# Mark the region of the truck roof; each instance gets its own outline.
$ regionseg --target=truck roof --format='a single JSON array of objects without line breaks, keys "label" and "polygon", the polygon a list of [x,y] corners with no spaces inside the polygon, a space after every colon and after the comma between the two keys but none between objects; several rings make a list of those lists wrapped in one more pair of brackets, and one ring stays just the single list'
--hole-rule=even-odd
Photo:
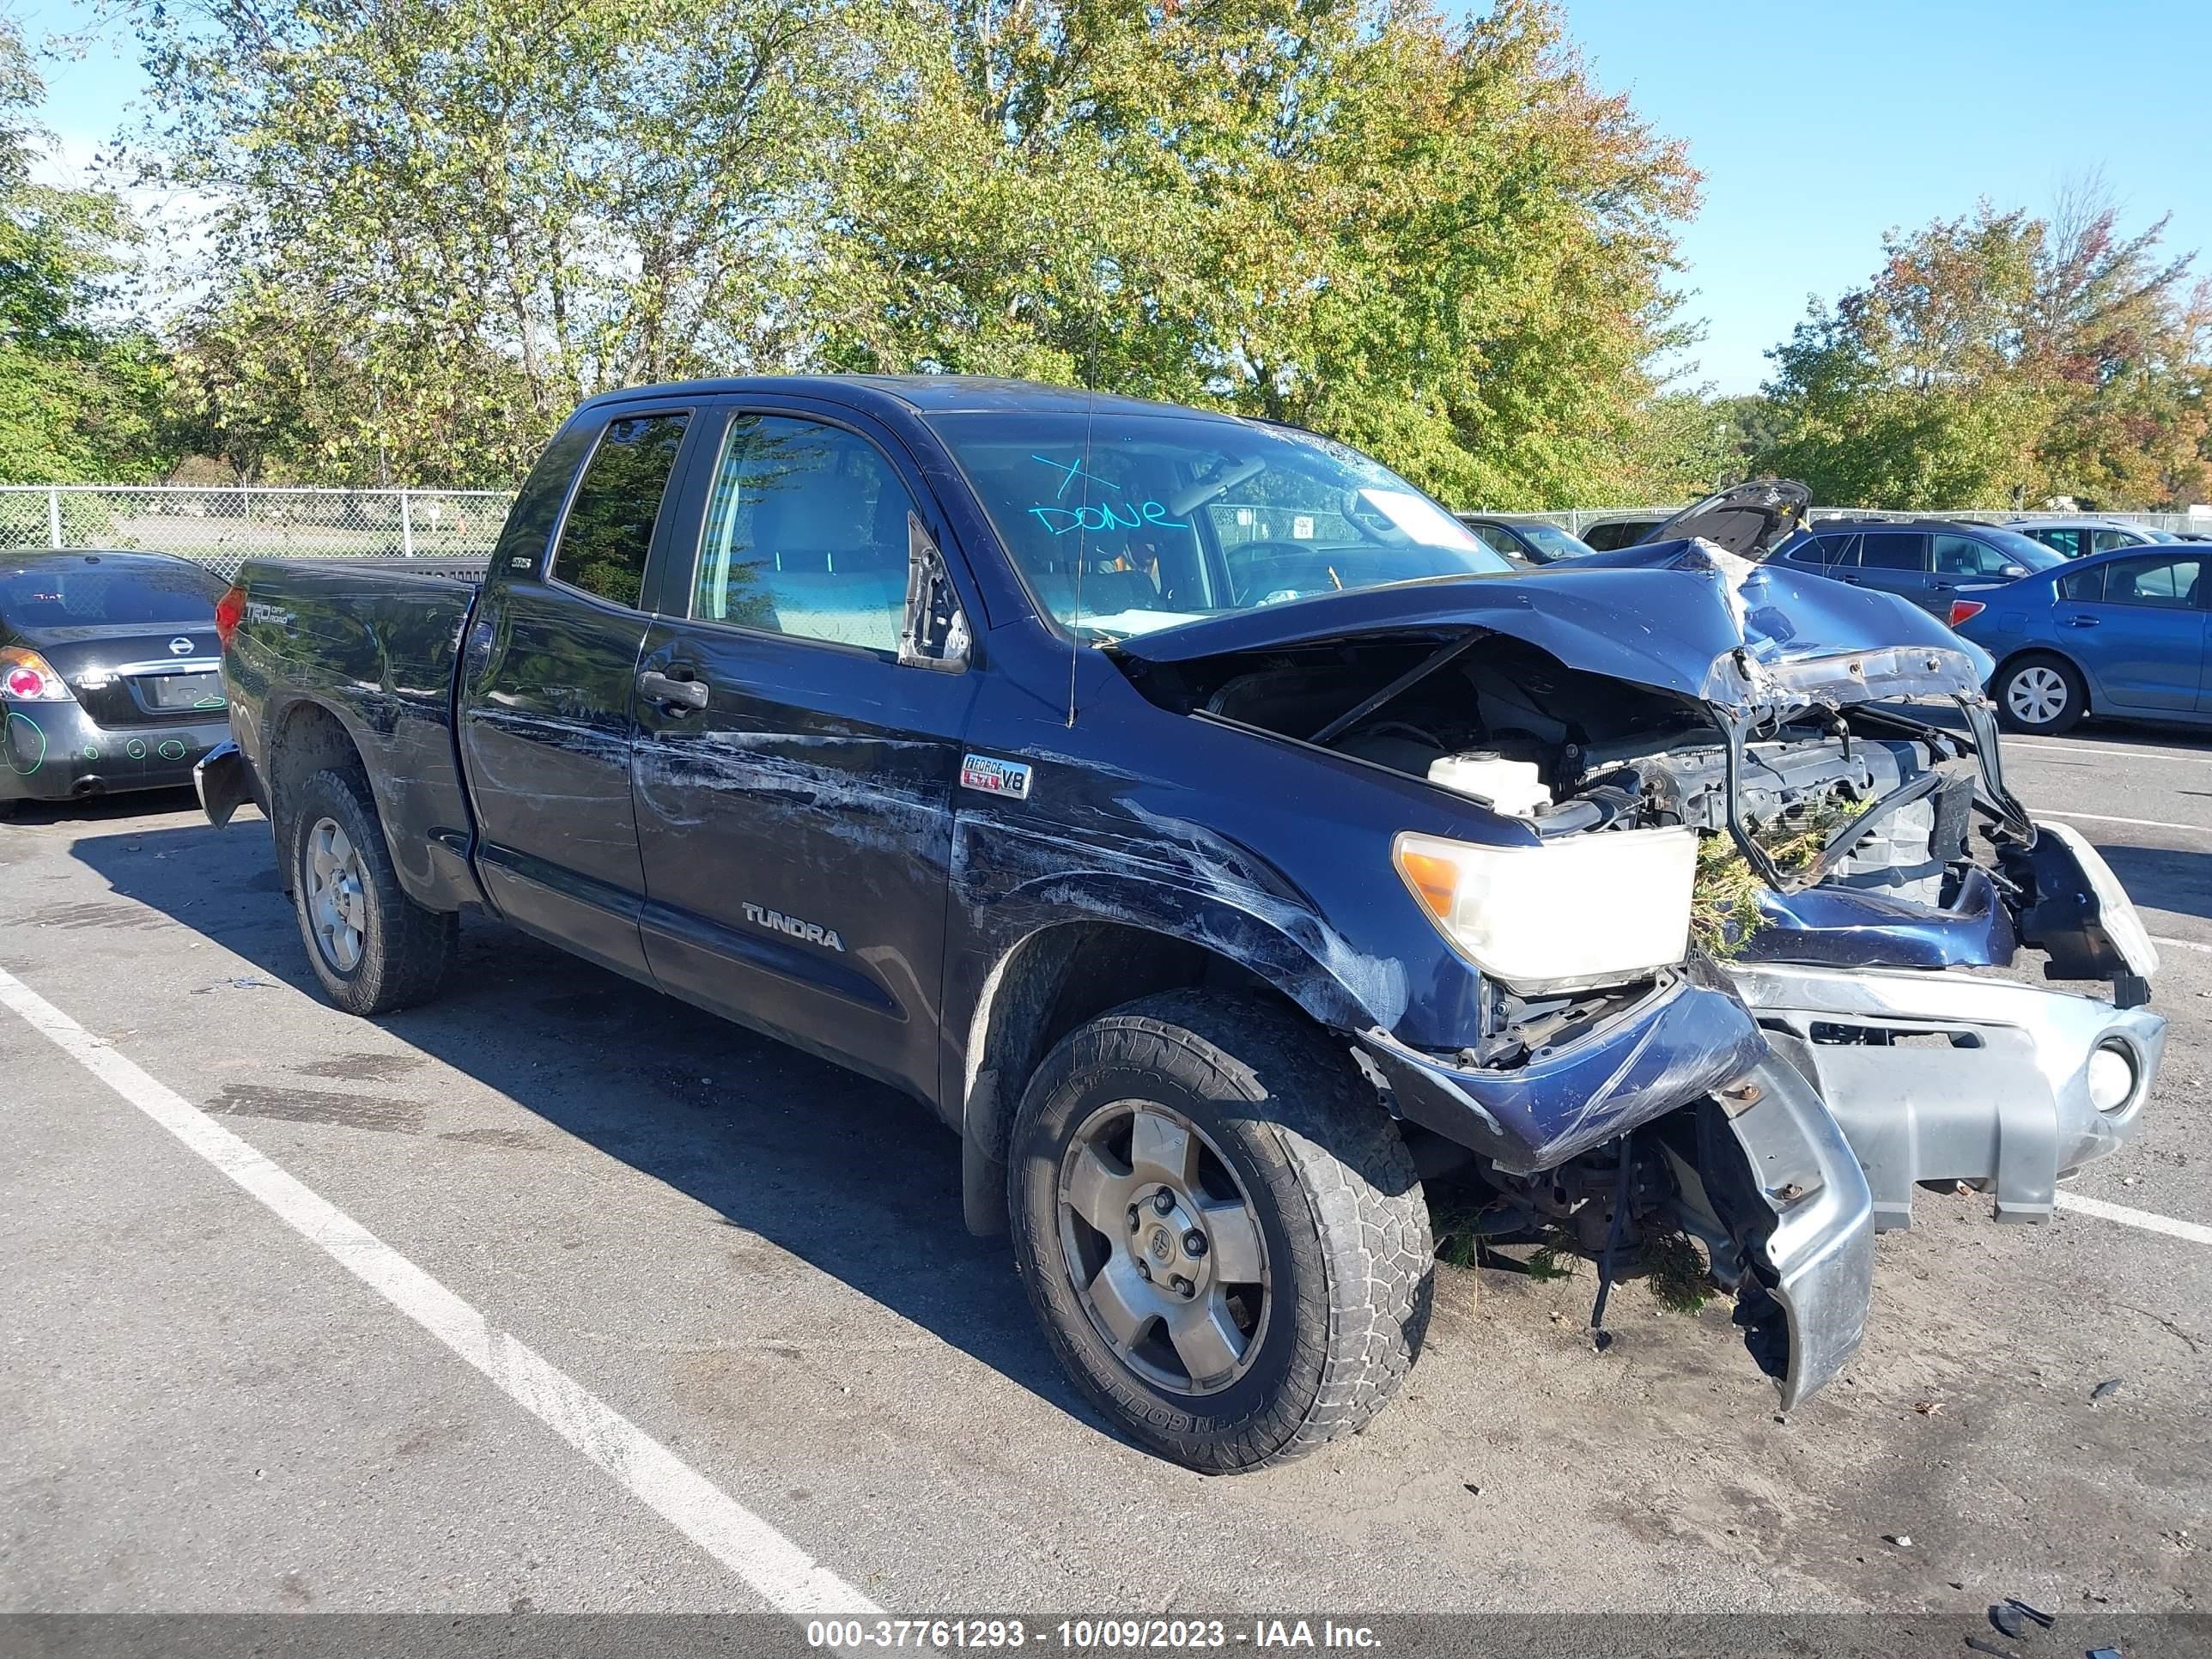
[{"label": "truck roof", "polygon": [[1012,379],[958,374],[905,374],[902,375],[769,375],[721,378],[629,387],[600,394],[581,404],[582,410],[667,396],[767,392],[815,398],[860,408],[891,402],[920,413],[998,411],[1073,412],[1117,410],[1123,412],[1172,412],[1235,422],[1236,416],[1110,393]]}]

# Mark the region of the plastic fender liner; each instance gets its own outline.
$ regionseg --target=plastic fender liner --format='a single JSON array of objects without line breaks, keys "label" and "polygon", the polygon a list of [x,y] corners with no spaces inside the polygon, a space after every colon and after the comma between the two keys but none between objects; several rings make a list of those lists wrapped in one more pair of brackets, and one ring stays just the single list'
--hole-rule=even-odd
[{"label": "plastic fender liner", "polygon": [[1839,1126],[1812,1085],[1784,1060],[1765,1058],[1699,1109],[1700,1169],[1710,1195],[1752,1265],[1759,1288],[1747,1292],[1736,1315],[1753,1358],[1778,1384],[1784,1410],[1794,1407],[1834,1378],[1860,1345],[1870,1302],[1875,1228],[1870,1186]]}]

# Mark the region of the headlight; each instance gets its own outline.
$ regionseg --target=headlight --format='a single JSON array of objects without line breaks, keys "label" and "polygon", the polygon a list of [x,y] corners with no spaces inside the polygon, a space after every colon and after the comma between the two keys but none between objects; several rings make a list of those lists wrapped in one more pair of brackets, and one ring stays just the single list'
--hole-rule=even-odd
[{"label": "headlight", "polygon": [[1519,987],[1601,984],[1681,961],[1686,951],[1697,847],[1695,830],[1677,828],[1583,834],[1535,846],[1490,847],[1403,832],[1394,844],[1394,863],[1419,902],[1455,948],[1487,974]]}]

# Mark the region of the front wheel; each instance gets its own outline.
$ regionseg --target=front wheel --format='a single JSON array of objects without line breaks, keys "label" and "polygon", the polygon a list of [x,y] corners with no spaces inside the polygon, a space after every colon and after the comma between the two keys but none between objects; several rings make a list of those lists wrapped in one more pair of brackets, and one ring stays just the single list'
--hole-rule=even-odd
[{"label": "front wheel", "polygon": [[1076,1381],[1126,1433],[1152,1449],[1204,1473],[1240,1472],[1296,1457],[1363,1425],[1391,1398],[1417,1356],[1430,1310],[1434,1254],[1425,1201],[1403,1139],[1341,1048],[1285,1007],[1247,1000],[1182,991],[1145,999],[1080,1027],[1052,1051],[1028,1086],[1016,1121],[1009,1182],[1017,1263],[1048,1337]]},{"label": "front wheel", "polygon": [[2077,724],[2087,710],[2086,687],[2078,672],[2069,664],[2056,657],[2033,654],[2008,665],[1998,678],[1995,689],[2000,723],[2010,732],[2045,736],[2063,732]]},{"label": "front wheel", "polygon": [[362,783],[348,773],[326,769],[312,775],[301,791],[293,838],[294,897],[299,923],[313,969],[329,999],[342,1010],[364,1017],[390,1012],[426,1000],[439,990],[458,950],[458,916],[419,907],[402,890]]}]

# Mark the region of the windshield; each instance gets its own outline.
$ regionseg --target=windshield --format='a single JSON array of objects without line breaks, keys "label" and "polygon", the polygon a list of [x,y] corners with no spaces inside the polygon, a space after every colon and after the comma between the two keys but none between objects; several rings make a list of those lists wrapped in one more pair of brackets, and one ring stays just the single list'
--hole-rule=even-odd
[{"label": "windshield", "polygon": [[1428,497],[1359,453],[1310,434],[1190,415],[1114,412],[947,414],[932,423],[969,479],[1031,592],[1061,625],[1096,638],[1128,637],[1234,611],[1417,578],[1507,573],[1513,568]]},{"label": "windshield", "polygon": [[1989,541],[1998,548],[2013,562],[2022,565],[2031,571],[2040,571],[2057,568],[2068,562],[2065,556],[2056,550],[2024,534],[2007,529],[1991,528],[1982,532]]},{"label": "windshield", "polygon": [[1514,525],[1515,531],[1536,550],[1540,562],[1547,562],[1588,555],[1595,550],[1571,534],[1553,526],[1540,522],[1520,522]]},{"label": "windshield", "polygon": [[52,629],[117,624],[209,625],[225,584],[210,573],[190,565],[104,560],[94,556],[79,558],[41,559],[11,564],[0,556],[0,618],[20,628]]}]

